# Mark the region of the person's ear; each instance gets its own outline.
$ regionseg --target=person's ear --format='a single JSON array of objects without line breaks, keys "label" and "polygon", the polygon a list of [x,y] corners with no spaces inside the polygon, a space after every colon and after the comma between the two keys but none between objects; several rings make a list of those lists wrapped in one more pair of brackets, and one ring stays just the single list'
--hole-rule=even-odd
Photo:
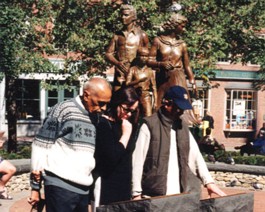
[{"label": "person's ear", "polygon": [[85,92],[84,90],[83,97],[85,99],[89,98],[90,94],[91,95],[90,91],[86,90]]}]

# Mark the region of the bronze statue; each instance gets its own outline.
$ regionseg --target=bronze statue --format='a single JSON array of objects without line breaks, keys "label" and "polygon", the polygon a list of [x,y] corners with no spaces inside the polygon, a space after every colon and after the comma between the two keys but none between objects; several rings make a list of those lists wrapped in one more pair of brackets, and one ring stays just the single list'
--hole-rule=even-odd
[{"label": "bronze statue", "polygon": [[184,16],[176,13],[173,13],[169,18],[163,25],[164,32],[160,35],[155,38],[152,45],[150,52],[148,63],[152,68],[157,68],[159,69],[156,74],[157,83],[158,91],[158,97],[157,102],[159,107],[163,96],[166,90],[170,87],[174,85],[178,85],[183,87],[187,89],[186,76],[187,75],[190,83],[193,85],[193,89],[196,89],[194,75],[190,66],[189,62],[189,58],[186,43],[181,39],[180,35],[184,30],[187,20]]},{"label": "bronze statue", "polygon": [[107,49],[106,54],[106,58],[111,64],[115,65],[114,82],[114,90],[119,89],[125,83],[127,76],[131,63],[136,57],[137,51],[139,47],[148,47],[149,40],[147,34],[143,31],[137,25],[136,27],[136,22],[137,16],[135,8],[131,5],[126,4],[121,6],[121,16],[122,22],[124,26],[122,30],[116,33],[113,37]]},{"label": "bronze statue", "polygon": [[137,53],[137,57],[135,60],[135,65],[130,68],[127,78],[126,83],[126,85],[131,85],[135,87],[138,92],[139,90],[140,96],[140,106],[143,116],[150,116],[156,108],[157,103],[157,91],[156,87],[155,74],[153,70],[146,65],[148,58],[149,52],[148,48],[140,48]]}]

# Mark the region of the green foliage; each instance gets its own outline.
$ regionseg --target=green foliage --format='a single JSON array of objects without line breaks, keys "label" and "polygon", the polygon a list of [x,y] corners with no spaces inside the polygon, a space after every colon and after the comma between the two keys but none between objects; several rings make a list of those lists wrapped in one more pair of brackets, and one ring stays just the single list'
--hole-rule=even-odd
[{"label": "green foliage", "polygon": [[265,157],[260,155],[256,155],[258,156],[238,156],[234,158],[236,164],[240,164],[253,165],[264,166],[265,164]]},{"label": "green foliage", "polygon": [[[264,39],[259,39],[255,33],[264,26],[264,5],[262,5],[261,1],[255,1],[251,0],[247,1],[221,1],[223,0],[207,1],[198,0],[196,1],[186,1],[182,2],[185,8],[184,12],[189,20],[189,24],[187,27],[186,40],[188,44],[193,68],[197,70],[198,76],[208,75],[208,70],[214,68],[218,58],[228,58],[233,62],[239,62],[246,63],[252,61],[255,59],[258,64],[264,64],[264,46]],[[251,53],[250,50],[254,49]]]},{"label": "green foliage", "polygon": [[17,154],[21,156],[22,158],[26,158],[27,159],[31,157],[31,146],[23,146],[18,152]]},{"label": "green foliage", "polygon": [[[263,155],[240,156],[240,152],[236,151],[228,151],[224,152],[220,151],[216,151],[214,155],[217,161],[220,162],[227,163],[228,157],[232,157],[234,160],[236,165],[237,164],[253,165],[260,166],[264,166],[265,164],[265,156]],[[203,156],[205,161],[209,163],[207,155],[204,153],[202,153]]]},{"label": "green foliage", "polygon": [[[1,28],[0,35],[0,45],[1,49],[0,54],[0,63],[1,71],[7,76],[18,77],[22,73],[33,73],[46,72],[52,67],[43,56],[40,52],[33,50],[38,48],[38,45],[42,45],[41,42],[41,36],[38,41],[35,28],[35,26],[31,24],[35,24],[34,19],[29,16],[31,7],[31,3],[34,1],[16,1],[12,2],[8,1],[1,1],[0,6],[0,24]],[[41,21],[46,22],[47,20],[43,17]]]},{"label": "green foliage", "polygon": [[[0,37],[1,41],[1,70],[5,70],[5,74],[16,76],[21,73],[36,73],[51,72],[64,75],[69,77],[68,83],[74,82],[80,75],[97,73],[101,74],[109,67],[105,60],[105,50],[114,32],[121,29],[119,4],[109,0],[103,0],[97,4],[93,4],[86,0],[73,0],[63,1],[55,0],[47,1],[43,0],[37,1],[30,0],[24,1],[20,0],[12,1],[1,1],[0,23],[1,27]],[[192,66],[197,76],[206,80],[214,77],[213,70],[218,58],[229,58],[233,62],[239,61],[243,63],[252,62],[261,64],[260,80],[255,83],[259,89],[259,83],[264,81],[264,39],[258,38],[255,33],[265,25],[264,2],[252,0],[244,1],[231,1],[215,0],[211,1],[197,0],[187,0],[179,3],[183,6],[181,11],[189,20],[186,32],[183,37],[188,45]],[[155,0],[147,1],[135,0],[131,2],[136,9],[138,18],[137,23],[148,33],[151,42],[158,32],[160,24],[169,14],[167,8],[173,2]],[[61,55],[68,60],[63,70],[58,70],[46,60],[42,60],[43,53],[50,55]],[[78,58],[74,57],[69,52],[78,52]],[[48,22],[53,25],[48,34],[44,32],[49,31]],[[41,27],[42,31],[36,30],[36,26]],[[73,65],[78,60],[78,64]]]},{"label": "green foliage", "polygon": [[1,149],[0,152],[1,157],[8,160],[13,159],[27,159],[31,158],[31,148],[30,144],[23,144],[18,146],[18,152],[16,153],[8,153],[5,149]]}]

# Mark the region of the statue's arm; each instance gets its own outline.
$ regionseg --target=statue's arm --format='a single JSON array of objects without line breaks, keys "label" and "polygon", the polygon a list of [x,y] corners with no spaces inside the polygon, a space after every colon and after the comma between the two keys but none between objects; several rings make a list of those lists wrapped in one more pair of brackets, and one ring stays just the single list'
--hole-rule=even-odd
[{"label": "statue's arm", "polygon": [[126,79],[126,85],[128,86],[132,86],[136,84],[136,82],[135,84],[133,80],[132,82],[133,74],[133,68],[130,68]]},{"label": "statue's arm", "polygon": [[136,77],[137,68],[134,66],[135,67],[131,67],[127,76],[126,83],[127,86],[134,86],[145,80],[147,78],[143,79],[138,79],[140,78]]},{"label": "statue's arm", "polygon": [[117,67],[118,69],[124,73],[128,73],[126,72],[128,71],[125,65],[114,56],[116,56],[116,52],[119,51],[117,48],[116,42],[117,44],[118,36],[116,35],[114,35],[107,49],[106,54],[106,60]]},{"label": "statue's arm", "polygon": [[149,48],[149,39],[146,33],[144,32],[142,32],[142,37],[141,35],[142,39],[142,47],[147,48]]},{"label": "statue's arm", "polygon": [[186,75],[187,74],[189,81],[191,84],[195,84],[195,80],[193,72],[191,67],[190,64],[188,53],[187,46],[184,42],[183,44],[183,64]]},{"label": "statue's arm", "polygon": [[150,78],[152,86],[152,90],[154,99],[154,103],[153,108],[156,109],[157,105],[157,90],[155,76],[155,72],[154,74],[153,70],[150,70],[150,74],[151,78]]},{"label": "statue's arm", "polygon": [[152,45],[150,49],[149,56],[147,63],[147,65],[153,68],[160,68],[159,63],[156,59],[157,53],[159,46],[159,40],[156,36],[156,38],[154,38]]},{"label": "statue's arm", "polygon": [[[153,68],[162,68],[167,70],[168,71],[172,70],[174,69],[174,65],[168,60],[157,61],[157,55],[160,50],[158,49],[163,48],[167,48],[165,49],[172,48],[166,44],[162,44],[158,37],[157,36],[154,40],[152,45],[150,51],[148,62],[148,66],[152,67]],[[166,55],[162,55],[163,57]]]},{"label": "statue's arm", "polygon": [[115,57],[116,47],[115,42],[116,44],[115,39],[116,41],[116,36],[114,35],[110,42],[106,52],[106,57],[107,61],[111,63],[112,64],[117,66],[119,62]]}]

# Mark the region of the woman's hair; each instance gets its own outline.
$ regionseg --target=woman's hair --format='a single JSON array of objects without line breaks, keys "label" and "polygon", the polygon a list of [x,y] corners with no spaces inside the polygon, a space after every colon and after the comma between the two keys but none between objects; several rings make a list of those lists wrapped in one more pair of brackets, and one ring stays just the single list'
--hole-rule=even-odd
[{"label": "woman's hair", "polygon": [[166,31],[170,30],[174,30],[176,27],[177,26],[182,23],[187,23],[188,21],[186,17],[178,13],[173,13],[162,26],[163,30]]},{"label": "woman's hair", "polygon": [[[136,103],[135,102],[139,101],[139,97],[134,87],[130,86],[126,86],[122,87],[113,93],[109,107],[109,111],[112,117],[115,119],[117,118],[117,108],[122,104],[128,105],[129,107]],[[134,124],[136,124],[138,120],[139,116],[139,109],[137,108],[136,112],[133,114],[132,115],[130,121]]]}]

